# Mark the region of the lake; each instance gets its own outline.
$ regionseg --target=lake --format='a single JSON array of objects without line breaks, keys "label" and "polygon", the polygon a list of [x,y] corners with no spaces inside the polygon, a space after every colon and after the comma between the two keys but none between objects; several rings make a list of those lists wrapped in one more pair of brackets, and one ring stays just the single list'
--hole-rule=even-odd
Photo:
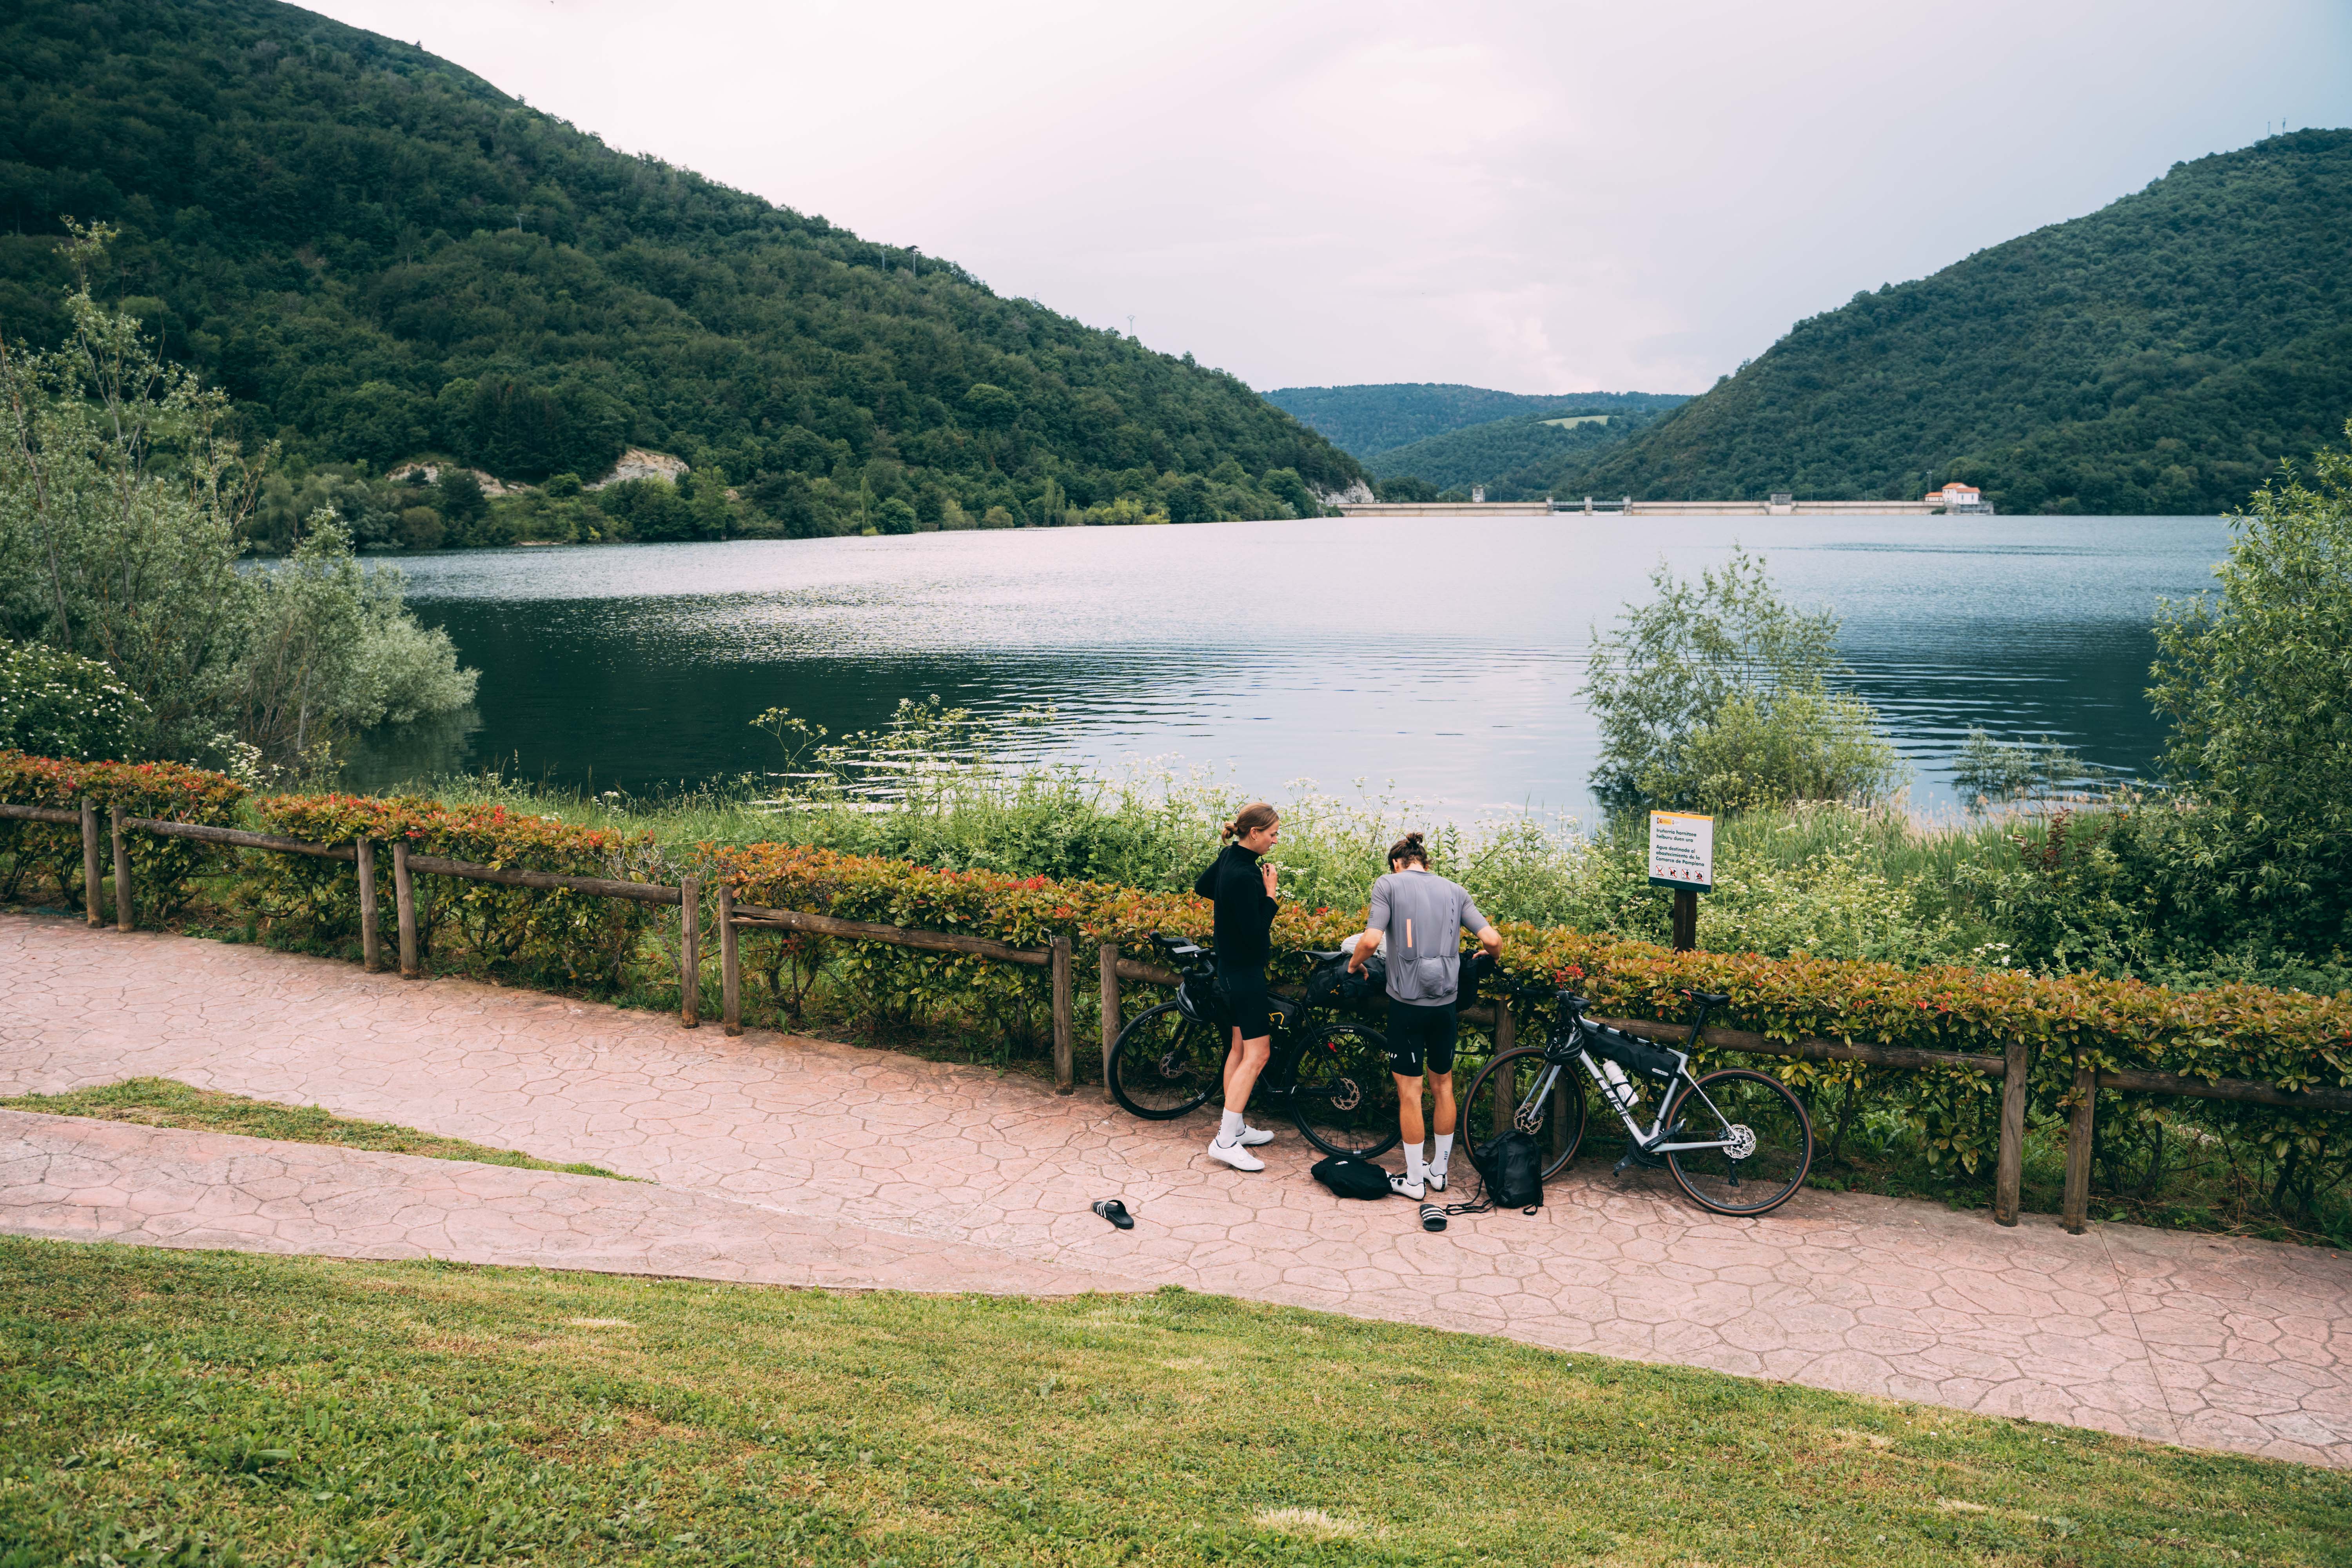
[{"label": "lake", "polygon": [[1304,778],[1340,793],[1366,784],[1460,817],[1526,806],[1590,816],[1595,727],[1577,695],[1593,628],[1648,593],[1655,565],[1689,576],[1741,546],[1764,556],[1788,598],[1838,612],[1858,691],[1882,711],[1916,771],[1915,803],[1949,803],[1948,760],[1972,724],[2005,737],[2053,736],[2096,763],[2138,774],[2150,767],[2163,731],[2144,699],[2156,601],[2208,587],[2229,535],[2218,518],[1393,518],[955,533],[793,542],[512,549],[404,559],[412,605],[484,673],[476,710],[460,722],[371,740],[353,763],[353,784],[373,788],[424,770],[498,766],[524,777],[636,793],[780,765],[777,747],[748,721],[779,705],[837,732],[880,724],[908,695],[991,711],[1051,706],[1053,721],[1029,734],[1034,752],[1117,769],[1139,757],[1215,769],[1240,789],[1279,798]]}]

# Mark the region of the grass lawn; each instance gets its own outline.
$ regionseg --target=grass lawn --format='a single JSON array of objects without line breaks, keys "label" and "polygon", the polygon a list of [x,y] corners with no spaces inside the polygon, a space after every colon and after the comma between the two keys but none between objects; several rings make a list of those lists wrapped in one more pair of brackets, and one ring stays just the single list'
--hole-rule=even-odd
[{"label": "grass lawn", "polygon": [[297,1107],[195,1088],[169,1079],[148,1077],[55,1095],[27,1095],[0,1100],[0,1107],[56,1115],[131,1121],[153,1126],[227,1132],[255,1137],[630,1180],[601,1167],[583,1163],[561,1163],[396,1125],[342,1118],[318,1107]]},{"label": "grass lawn", "polygon": [[2095,1435],[1176,1292],[1055,1301],[820,1293],[499,1269],[182,1252],[0,1239],[0,1564],[543,1563],[2315,1563],[2352,1562],[2352,1477],[2252,1459],[2172,1451]]}]

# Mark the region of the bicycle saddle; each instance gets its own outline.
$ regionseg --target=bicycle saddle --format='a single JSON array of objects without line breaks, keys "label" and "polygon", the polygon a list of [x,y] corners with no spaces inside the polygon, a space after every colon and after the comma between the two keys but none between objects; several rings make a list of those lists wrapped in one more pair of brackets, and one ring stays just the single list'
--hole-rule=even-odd
[{"label": "bicycle saddle", "polygon": [[1694,1000],[1711,1007],[1725,1005],[1731,998],[1727,994],[1694,991],[1685,993]]},{"label": "bicycle saddle", "polygon": [[1319,964],[1343,960],[1349,955],[1345,952],[1338,950],[1310,950],[1306,955]]}]

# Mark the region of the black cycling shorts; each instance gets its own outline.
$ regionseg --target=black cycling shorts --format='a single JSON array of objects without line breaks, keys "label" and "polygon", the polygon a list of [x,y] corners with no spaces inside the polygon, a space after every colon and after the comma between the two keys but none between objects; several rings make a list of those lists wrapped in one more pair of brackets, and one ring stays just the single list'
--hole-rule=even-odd
[{"label": "black cycling shorts", "polygon": [[1244,1040],[1265,1037],[1271,1033],[1271,1018],[1275,1009],[1263,967],[1221,968],[1216,973],[1220,1026],[1224,1028],[1238,1028]]},{"label": "black cycling shorts", "polygon": [[1386,1033],[1389,1064],[1393,1074],[1408,1077],[1421,1076],[1424,1072],[1442,1075],[1452,1072],[1455,1051],[1458,1016],[1454,1002],[1433,1006],[1410,1004],[1389,997]]}]

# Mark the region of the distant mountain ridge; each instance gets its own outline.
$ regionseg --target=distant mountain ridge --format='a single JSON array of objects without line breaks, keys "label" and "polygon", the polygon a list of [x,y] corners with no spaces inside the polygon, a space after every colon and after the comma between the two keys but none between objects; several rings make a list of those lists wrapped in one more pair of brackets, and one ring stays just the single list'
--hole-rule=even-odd
[{"label": "distant mountain ridge", "polygon": [[2352,388],[2352,131],[2315,129],[2185,163],[2105,209],[1987,248],[1924,279],[1885,288],[1802,322],[1755,361],[1622,446],[1596,455],[1571,478],[1580,490],[1647,499],[1759,499],[1777,489],[1815,499],[1913,499],[1951,479],[1979,486],[2003,512],[2212,513],[2236,507],[2285,459],[2340,443]]},{"label": "distant mountain ridge", "polygon": [[1622,445],[1663,416],[1664,409],[1620,409],[1568,420],[1550,410],[1495,420],[1443,433],[1377,454],[1364,461],[1367,470],[1382,482],[1406,475],[1426,480],[1442,490],[1463,490],[1484,485],[1490,500],[1527,500],[1564,493],[1571,479],[1603,451]]},{"label": "distant mountain ridge", "polygon": [[1057,521],[1093,508],[1160,511],[1178,521],[1319,511],[1310,490],[1344,491],[1362,476],[1354,459],[1228,375],[992,290],[952,262],[882,244],[646,157],[625,154],[423,49],[268,0],[18,0],[0,20],[0,332],[47,345],[62,338],[60,214],[118,227],[100,293],[137,312],[172,356],[232,393],[242,435],[283,440],[297,459],[386,464],[436,451],[513,481],[570,472],[592,479],[632,445],[679,454],[794,534],[840,531],[877,516],[932,526],[942,515]]},{"label": "distant mountain ridge", "polygon": [[1360,459],[1453,431],[1516,416],[1568,412],[1635,412],[1670,407],[1686,400],[1683,395],[1598,392],[1528,395],[1454,384],[1367,384],[1348,386],[1281,388],[1264,394],[1265,399],[1330,439],[1338,447]]}]

